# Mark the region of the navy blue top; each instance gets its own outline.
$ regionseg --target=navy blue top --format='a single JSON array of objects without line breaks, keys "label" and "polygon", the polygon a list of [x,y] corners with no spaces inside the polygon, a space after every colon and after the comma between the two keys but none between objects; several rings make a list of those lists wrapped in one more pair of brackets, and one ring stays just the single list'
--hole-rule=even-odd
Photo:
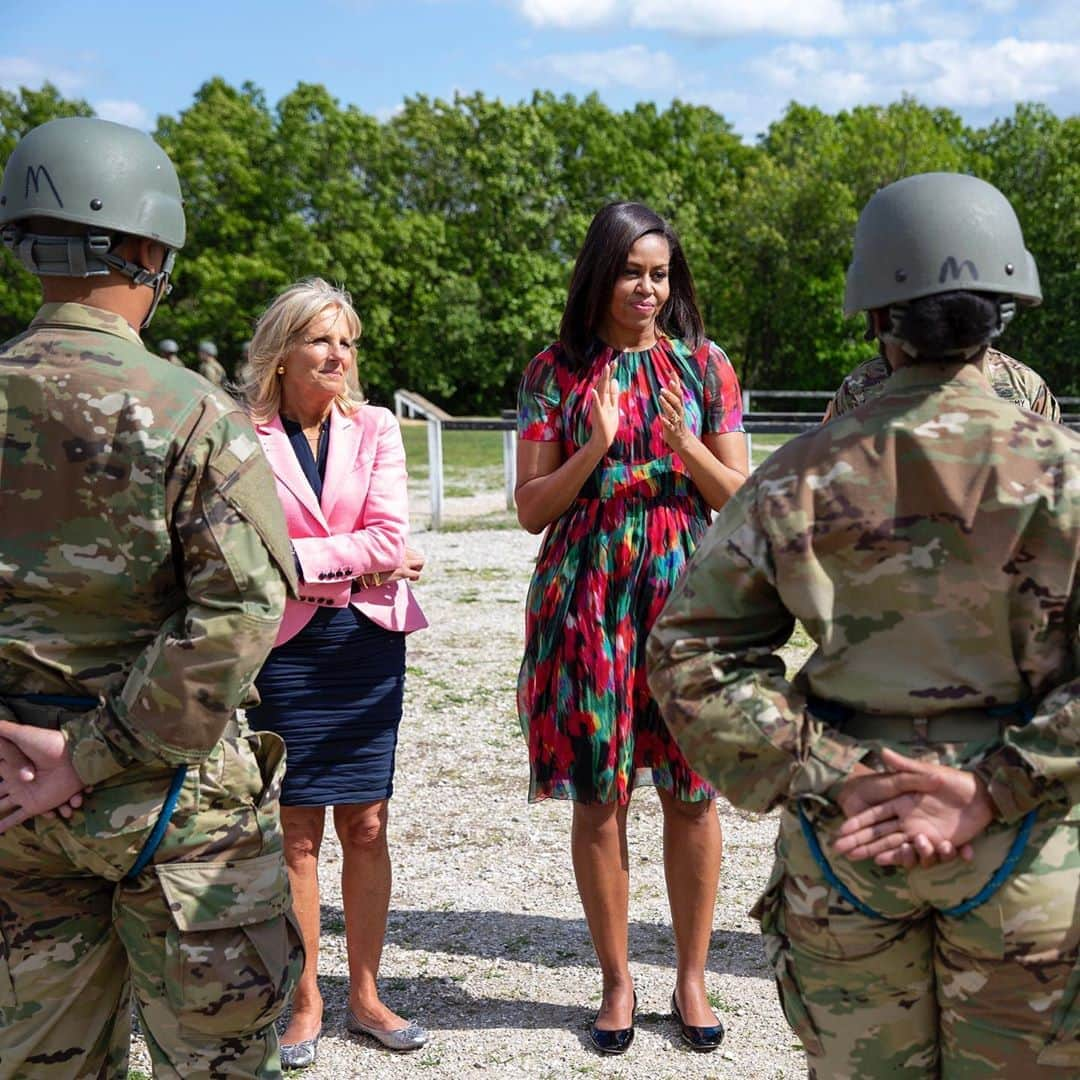
[{"label": "navy blue top", "polygon": [[329,417],[320,425],[317,459],[312,453],[311,448],[300,423],[282,415],[281,419],[284,430],[289,439],[299,463],[317,498],[321,501],[322,488],[328,456],[329,434]]}]

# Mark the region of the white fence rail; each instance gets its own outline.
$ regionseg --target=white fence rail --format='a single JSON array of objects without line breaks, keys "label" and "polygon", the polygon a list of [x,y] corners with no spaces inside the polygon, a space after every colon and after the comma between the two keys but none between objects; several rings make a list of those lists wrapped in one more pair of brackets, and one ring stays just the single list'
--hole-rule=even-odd
[{"label": "white fence rail", "polygon": [[[455,417],[418,393],[398,389],[394,395],[395,415],[424,418],[427,422],[429,478],[432,529],[441,528],[444,510],[444,480],[442,434],[444,430],[501,430],[503,434],[503,455],[506,508],[514,509],[514,491],[516,484],[516,420],[513,410],[504,410],[501,417]],[[752,462],[752,440],[754,434],[796,434],[817,426],[834,391],[824,390],[756,390],[744,389],[742,393],[744,426],[746,432],[748,456]],[[754,399],[817,400],[823,403],[821,407],[808,411],[776,412],[751,412]],[[1070,412],[1070,407],[1080,406],[1080,397],[1064,397],[1058,399],[1063,407],[1063,422],[1080,431],[1080,416]]]},{"label": "white fence rail", "polygon": [[478,417],[455,417],[417,393],[398,389],[393,396],[396,416],[421,417],[427,421],[428,458],[431,518],[431,529],[441,528],[444,509],[444,476],[442,436],[444,430],[501,430],[503,434],[503,455],[506,509],[514,509],[514,490],[516,486],[516,421],[514,412],[504,412],[500,418]]}]

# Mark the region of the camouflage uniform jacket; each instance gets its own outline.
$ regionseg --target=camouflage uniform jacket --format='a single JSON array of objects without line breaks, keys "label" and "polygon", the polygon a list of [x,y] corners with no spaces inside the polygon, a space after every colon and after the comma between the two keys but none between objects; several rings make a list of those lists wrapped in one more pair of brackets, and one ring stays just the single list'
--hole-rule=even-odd
[{"label": "camouflage uniform jacket", "polygon": [[[987,376],[998,396],[1055,421],[1060,421],[1061,415],[1060,405],[1041,376],[1031,368],[1005,354],[990,347],[983,362]],[[846,376],[826,410],[825,421],[845,413],[879,394],[892,371],[886,359],[879,355],[860,365]]]},{"label": "camouflage uniform jacket", "polygon": [[[1080,574],[1080,435],[994,397],[983,373],[968,365],[900,368],[877,399],[784,445],[756,470],[714,521],[652,631],[648,646],[651,685],[670,728],[691,764],[738,806],[763,812],[790,797],[814,794],[827,798],[869,748],[806,712],[808,694],[864,714],[922,718],[1028,700],[1036,710],[1030,723],[999,728],[990,718],[981,760],[964,761],[986,779],[1001,820],[1013,821],[1043,802],[1080,805]],[[790,683],[779,653],[799,619],[818,648]]]},{"label": "camouflage uniform jacket", "polygon": [[173,766],[205,760],[237,707],[250,697],[252,681],[274,641],[289,582],[295,590],[295,572],[274,480],[249,422],[230,398],[148,351],[122,317],[69,302],[43,305],[28,330],[0,347],[0,497],[5,512],[0,527],[0,696],[42,693],[99,697],[104,707],[64,724],[74,767],[87,784],[98,783],[136,762]]}]

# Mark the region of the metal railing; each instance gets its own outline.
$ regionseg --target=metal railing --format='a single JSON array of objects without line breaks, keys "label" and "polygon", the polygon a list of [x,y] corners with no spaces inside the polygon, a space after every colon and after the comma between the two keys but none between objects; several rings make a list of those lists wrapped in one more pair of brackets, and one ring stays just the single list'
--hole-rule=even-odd
[{"label": "metal railing", "polygon": [[398,389],[394,395],[394,409],[397,416],[421,417],[427,421],[427,433],[431,526],[434,531],[441,527],[444,507],[444,478],[442,436],[444,430],[501,430],[503,434],[504,489],[507,509],[514,509],[514,491],[516,484],[516,413],[512,410],[504,410],[501,417],[456,417],[417,393]]},{"label": "metal railing", "polygon": [[[441,528],[444,506],[444,490],[442,436],[443,430],[501,430],[503,434],[503,452],[505,503],[507,510],[514,510],[514,491],[516,484],[516,414],[514,410],[503,410],[500,417],[455,417],[419,394],[400,389],[393,395],[396,416],[421,417],[427,421],[428,458],[431,514],[431,529]],[[750,412],[753,398],[831,400],[834,391],[801,391],[743,390],[743,424],[746,435],[748,459],[752,462],[753,435],[792,435],[814,429],[820,424],[825,408],[812,412]],[[1075,430],[1080,430],[1080,414],[1064,414],[1061,422]],[[1080,404],[1080,398],[1058,398],[1062,406]]]}]

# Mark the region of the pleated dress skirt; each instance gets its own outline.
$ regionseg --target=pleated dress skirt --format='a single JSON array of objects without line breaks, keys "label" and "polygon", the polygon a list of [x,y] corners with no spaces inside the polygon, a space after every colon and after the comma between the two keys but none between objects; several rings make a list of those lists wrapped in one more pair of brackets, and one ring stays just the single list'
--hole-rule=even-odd
[{"label": "pleated dress skirt", "polygon": [[299,634],[272,650],[255,683],[262,703],[247,713],[252,728],[274,731],[284,739],[287,755],[281,805],[318,806],[366,803],[391,797],[396,749],[402,710],[405,663],[405,634],[384,629],[351,606],[343,608],[320,608]]}]

